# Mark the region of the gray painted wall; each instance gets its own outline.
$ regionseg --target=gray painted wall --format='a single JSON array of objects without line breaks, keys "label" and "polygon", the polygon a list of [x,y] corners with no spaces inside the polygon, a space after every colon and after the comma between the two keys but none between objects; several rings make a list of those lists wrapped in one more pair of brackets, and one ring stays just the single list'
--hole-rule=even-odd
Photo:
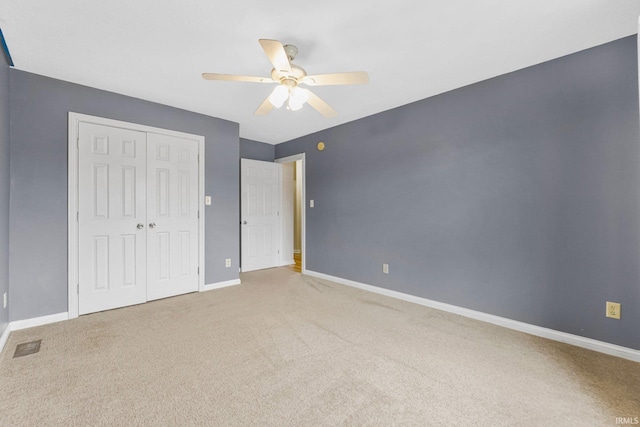
[{"label": "gray painted wall", "polygon": [[257,141],[241,138],[240,139],[240,158],[273,162],[275,159],[275,145],[264,143]]},{"label": "gray painted wall", "polygon": [[[205,283],[210,284],[238,278],[239,247],[238,243],[239,175],[238,124],[162,105],[36,75],[12,69],[10,73],[11,85],[11,221],[10,288],[12,303],[9,317],[12,321],[58,313],[67,311],[67,129],[69,111],[197,134],[205,136],[205,193],[213,197],[213,205],[205,207]],[[232,268],[225,268],[225,258],[232,258]]]},{"label": "gray painted wall", "polygon": [[9,159],[10,147],[10,128],[9,87],[10,76],[9,78],[10,69],[8,63],[4,54],[0,54],[0,336],[5,330],[9,321],[9,304],[5,310],[2,304],[3,293],[9,292],[9,225],[10,187],[10,163]]},{"label": "gray painted wall", "polygon": [[[637,57],[636,40],[633,36],[275,146],[277,158],[306,151],[307,199],[315,199],[315,208],[307,208],[306,260],[308,269],[640,350],[640,161]],[[622,320],[608,319],[604,317],[606,300],[622,303]],[[315,150],[318,140],[326,143],[325,152]],[[382,274],[382,264],[390,263],[390,275]]]}]

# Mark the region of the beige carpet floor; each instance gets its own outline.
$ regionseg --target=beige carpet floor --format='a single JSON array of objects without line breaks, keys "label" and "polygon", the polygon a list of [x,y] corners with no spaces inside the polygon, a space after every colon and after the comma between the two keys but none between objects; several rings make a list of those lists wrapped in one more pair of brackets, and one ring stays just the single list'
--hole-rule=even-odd
[{"label": "beige carpet floor", "polygon": [[[307,276],[282,268],[242,274],[242,285],[167,299],[132,307],[88,315],[69,321],[13,332],[0,358],[0,426],[95,425],[316,426],[324,425],[511,426],[616,426],[616,417],[640,417],[640,364],[551,341]],[[40,353],[12,359],[16,344],[42,338]]]}]

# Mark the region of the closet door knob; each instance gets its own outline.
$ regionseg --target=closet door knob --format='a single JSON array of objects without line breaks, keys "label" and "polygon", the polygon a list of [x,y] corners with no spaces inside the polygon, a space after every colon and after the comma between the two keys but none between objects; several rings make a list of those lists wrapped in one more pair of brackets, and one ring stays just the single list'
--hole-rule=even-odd
[{"label": "closet door knob", "polygon": [[137,224],[137,229],[142,229],[144,226],[144,224],[140,223]]},{"label": "closet door knob", "polygon": [[156,227],[156,223],[154,222],[153,222],[149,224],[149,228],[153,229],[154,228]]}]

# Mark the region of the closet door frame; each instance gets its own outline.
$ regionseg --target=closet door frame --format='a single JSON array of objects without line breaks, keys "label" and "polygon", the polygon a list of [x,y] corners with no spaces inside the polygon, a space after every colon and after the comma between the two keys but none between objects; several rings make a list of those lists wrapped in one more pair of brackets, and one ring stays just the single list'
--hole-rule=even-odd
[{"label": "closet door frame", "polygon": [[205,291],[204,248],[204,202],[205,140],[204,136],[175,131],[115,120],[72,112],[69,112],[68,121],[68,319],[78,318],[78,287],[79,256],[78,249],[79,236],[78,221],[78,158],[79,123],[83,122],[144,132],[160,134],[196,140],[198,144],[199,157],[198,168],[198,258],[199,267],[198,286],[199,291]]}]

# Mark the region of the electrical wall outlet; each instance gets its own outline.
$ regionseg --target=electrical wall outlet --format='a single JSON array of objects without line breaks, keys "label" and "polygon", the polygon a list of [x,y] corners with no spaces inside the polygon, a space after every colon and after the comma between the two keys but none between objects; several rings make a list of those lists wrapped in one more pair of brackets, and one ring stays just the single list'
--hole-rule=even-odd
[{"label": "electrical wall outlet", "polygon": [[385,264],[387,263],[383,264],[382,268],[382,272],[385,274],[389,274],[389,264]]},{"label": "electrical wall outlet", "polygon": [[4,292],[3,297],[3,308],[6,308],[7,306],[7,292]]},{"label": "electrical wall outlet", "polygon": [[225,267],[231,267],[231,259],[229,258],[228,257],[225,261]]},{"label": "electrical wall outlet", "polygon": [[621,307],[620,303],[611,302],[607,301],[606,304],[606,317],[610,318],[619,319],[620,319],[621,313]]}]

